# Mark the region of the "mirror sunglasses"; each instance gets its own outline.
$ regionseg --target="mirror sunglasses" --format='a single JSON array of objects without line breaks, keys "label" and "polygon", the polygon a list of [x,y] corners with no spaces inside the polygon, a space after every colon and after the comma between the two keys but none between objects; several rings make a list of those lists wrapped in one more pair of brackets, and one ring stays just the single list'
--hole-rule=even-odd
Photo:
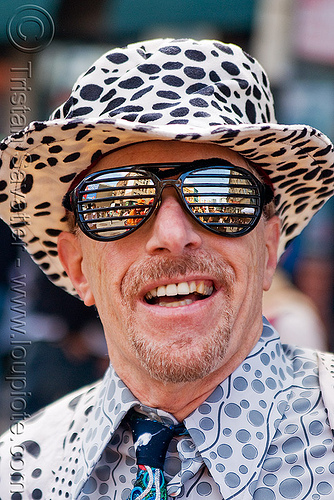
[{"label": "mirror sunglasses", "polygon": [[81,230],[90,238],[100,241],[113,241],[127,236],[142,226],[160,206],[163,188],[171,186],[175,188],[182,206],[191,217],[201,226],[216,234],[229,237],[238,237],[249,233],[258,223],[264,206],[273,200],[273,192],[270,186],[261,182],[250,171],[233,165],[225,160],[198,160],[188,163],[142,164],[104,170],[87,175],[76,187],[65,195],[63,202],[64,207],[75,214],[76,221]]}]

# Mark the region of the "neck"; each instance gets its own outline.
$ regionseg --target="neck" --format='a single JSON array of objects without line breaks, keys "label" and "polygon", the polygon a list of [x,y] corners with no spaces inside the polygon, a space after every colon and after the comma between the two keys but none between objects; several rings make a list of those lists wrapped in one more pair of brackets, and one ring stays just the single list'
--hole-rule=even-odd
[{"label": "neck", "polygon": [[152,408],[157,408],[171,414],[180,422],[182,421],[201,405],[205,401],[221,382],[228,378],[245,359],[256,344],[261,335],[262,329],[262,315],[259,320],[251,323],[253,328],[247,330],[247,337],[237,334],[231,336],[230,341],[222,359],[217,360],[217,364],[208,375],[194,380],[176,383],[158,380],[151,376],[145,365],[139,362],[135,355],[131,355],[128,351],[124,353],[116,349],[112,344],[108,345],[111,362],[118,375],[131,391],[134,396],[143,404]]},{"label": "neck", "polygon": [[133,369],[129,371],[123,370],[120,366],[118,370],[113,363],[115,370],[136,398],[144,405],[154,408],[158,408],[171,414],[180,422],[181,422],[203,403],[223,380],[224,380],[236,369],[246,356],[235,355],[228,362],[202,379],[191,382],[172,383],[159,381],[151,378],[147,372],[140,372],[138,375]]}]

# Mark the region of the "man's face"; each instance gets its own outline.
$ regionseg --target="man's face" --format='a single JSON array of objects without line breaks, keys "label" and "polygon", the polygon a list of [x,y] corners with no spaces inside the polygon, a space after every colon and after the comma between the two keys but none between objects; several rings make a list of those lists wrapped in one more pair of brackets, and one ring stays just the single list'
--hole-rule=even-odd
[{"label": "man's face", "polygon": [[[195,381],[225,368],[232,371],[247,355],[255,344],[262,330],[261,313],[263,290],[269,288],[276,263],[278,224],[276,216],[267,222],[262,218],[254,230],[242,237],[232,238],[215,235],[199,225],[181,207],[175,189],[170,186],[163,191],[161,207],[142,227],[124,238],[111,242],[94,241],[83,234],[61,236],[59,245],[60,255],[76,289],[87,305],[96,304],[105,331],[109,353],[113,366],[126,383],[130,369],[165,383]],[[216,145],[159,141],[153,141],[133,145],[114,152],[100,160],[93,171],[143,163],[182,162],[219,157],[239,166],[248,168],[243,158],[233,151]]]}]

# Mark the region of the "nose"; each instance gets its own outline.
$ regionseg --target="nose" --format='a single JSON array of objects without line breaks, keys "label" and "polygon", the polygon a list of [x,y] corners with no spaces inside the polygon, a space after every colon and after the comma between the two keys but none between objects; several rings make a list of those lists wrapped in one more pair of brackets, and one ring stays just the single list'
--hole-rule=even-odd
[{"label": "nose", "polygon": [[166,252],[175,255],[182,255],[185,251],[195,249],[200,247],[202,243],[202,237],[196,227],[196,222],[191,220],[190,216],[181,205],[180,201],[174,189],[170,187],[164,189],[162,195],[161,204],[158,210],[152,219],[152,224],[149,238],[146,244],[146,251],[151,254]]}]

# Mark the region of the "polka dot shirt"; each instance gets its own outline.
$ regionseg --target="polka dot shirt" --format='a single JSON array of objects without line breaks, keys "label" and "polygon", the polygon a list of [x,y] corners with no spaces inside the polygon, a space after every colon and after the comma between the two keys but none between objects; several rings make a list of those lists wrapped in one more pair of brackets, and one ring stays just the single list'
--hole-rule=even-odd
[{"label": "polka dot shirt", "polygon": [[[272,500],[292,499],[327,500],[334,496],[334,466],[333,437],[319,387],[317,358],[314,352],[290,346],[282,346],[277,334],[264,319],[262,336],[251,353],[229,378],[223,381],[207,400],[183,421],[190,435],[173,438],[168,450],[164,467],[169,498],[197,500],[203,499]],[[127,500],[136,476],[135,455],[131,433],[123,419],[131,407],[140,404],[110,366],[102,382],[65,397],[22,423],[20,428],[13,427],[1,440],[0,446],[3,456],[1,463],[0,496],[2,500],[42,499],[109,500]],[[174,417],[158,410],[152,410],[165,418],[175,422]]]}]

